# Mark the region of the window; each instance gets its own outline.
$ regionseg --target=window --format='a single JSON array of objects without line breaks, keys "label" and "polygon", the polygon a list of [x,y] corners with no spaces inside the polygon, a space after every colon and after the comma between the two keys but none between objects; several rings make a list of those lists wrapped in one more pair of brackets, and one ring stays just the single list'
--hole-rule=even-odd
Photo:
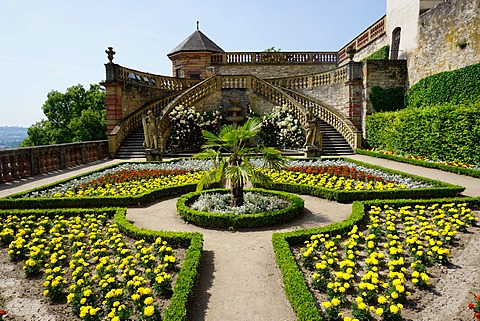
[{"label": "window", "polygon": [[190,79],[200,79],[200,74],[190,74]]},{"label": "window", "polygon": [[181,78],[181,73],[182,75],[181,71],[181,68],[179,68],[175,70],[175,77],[180,78]]},{"label": "window", "polygon": [[394,29],[392,33],[392,39],[391,50],[390,59],[393,60],[397,60],[399,55],[399,49],[400,41],[401,29],[402,28],[398,27]]}]

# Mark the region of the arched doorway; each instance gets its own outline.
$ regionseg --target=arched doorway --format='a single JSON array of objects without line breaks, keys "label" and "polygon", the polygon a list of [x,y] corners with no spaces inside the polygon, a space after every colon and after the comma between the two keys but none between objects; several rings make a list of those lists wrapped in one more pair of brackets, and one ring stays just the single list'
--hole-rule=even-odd
[{"label": "arched doorway", "polygon": [[399,49],[401,32],[401,28],[399,27],[398,27],[393,30],[392,35],[391,51],[390,58],[392,60],[397,60],[399,55]]}]

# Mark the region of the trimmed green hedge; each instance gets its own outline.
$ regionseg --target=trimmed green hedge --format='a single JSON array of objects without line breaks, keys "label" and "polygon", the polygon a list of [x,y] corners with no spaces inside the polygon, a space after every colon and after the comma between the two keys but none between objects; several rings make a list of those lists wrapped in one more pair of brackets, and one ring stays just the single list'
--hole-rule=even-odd
[{"label": "trimmed green hedge", "polygon": [[288,207],[278,210],[252,214],[229,214],[202,212],[191,209],[188,205],[194,202],[202,193],[230,193],[230,189],[214,189],[197,192],[189,193],[180,197],[177,201],[177,211],[184,221],[203,227],[210,228],[236,229],[241,228],[257,228],[270,226],[291,221],[303,213],[304,205],[304,200],[298,196],[287,193],[275,191],[271,191],[262,189],[247,189],[244,191],[250,191],[269,196],[274,195],[286,200],[291,203]]},{"label": "trimmed green hedge", "polygon": [[328,226],[290,232],[284,233],[274,233],[272,236],[272,242],[277,262],[282,274],[286,295],[290,302],[296,314],[298,320],[302,321],[319,320],[323,320],[322,316],[317,306],[314,298],[308,287],[307,283],[303,274],[296,262],[290,247],[302,245],[306,241],[313,235],[321,233],[326,233],[344,235],[348,233],[355,224],[362,224],[366,216],[367,210],[373,205],[381,207],[386,204],[398,207],[409,205],[429,205],[437,203],[449,203],[456,202],[467,203],[476,208],[480,207],[480,198],[452,198],[454,199],[406,200],[380,200],[361,202],[354,202],[352,205],[352,214],[345,220]]},{"label": "trimmed green hedge", "polygon": [[196,184],[191,184],[187,185],[183,185],[165,188],[151,191],[133,196],[101,197],[69,197],[47,198],[19,198],[24,194],[29,193],[29,191],[0,199],[0,209],[19,208],[29,209],[38,208],[94,208],[100,206],[140,206],[151,203],[165,197],[172,196],[187,192],[196,190]]},{"label": "trimmed green hedge", "polygon": [[390,47],[389,45],[385,45],[370,55],[362,59],[361,60],[361,61],[372,60],[389,60]]},{"label": "trimmed green hedge", "polygon": [[0,210],[0,218],[10,214],[21,215],[45,215],[51,217],[60,214],[65,216],[69,216],[96,213],[101,214],[105,213],[114,219],[119,228],[122,233],[134,239],[144,239],[150,242],[154,242],[157,237],[160,237],[173,247],[180,247],[187,248],[186,255],[177,277],[175,285],[173,289],[173,294],[163,320],[176,321],[186,321],[188,302],[193,296],[199,276],[201,259],[203,250],[203,235],[199,233],[176,232],[156,231],[135,227],[126,219],[126,208],[111,208],[83,209],[62,209],[32,210]]},{"label": "trimmed green hedge", "polygon": [[385,89],[378,86],[373,86],[369,95],[369,98],[375,111],[379,112],[394,111],[399,110],[405,107],[404,100],[404,87],[399,87],[387,88]]},{"label": "trimmed green hedge", "polygon": [[421,155],[431,159],[439,159],[449,161],[458,161],[473,164],[480,164],[480,101],[467,105],[441,105],[416,109],[408,108],[395,112],[375,113],[367,117],[366,122],[367,142],[371,147],[382,150],[387,150],[402,154]]},{"label": "trimmed green hedge", "polygon": [[476,64],[452,71],[444,72],[432,75],[422,79],[414,85],[407,91],[406,96],[407,106],[410,108],[415,108],[435,105],[447,103],[452,104],[458,104],[471,103],[479,100],[480,96],[480,64]]},{"label": "trimmed green hedge", "polygon": [[395,161],[429,168],[438,169],[440,170],[473,177],[480,178],[480,170],[470,169],[472,168],[466,168],[444,164],[437,163],[428,161],[424,161],[400,156],[396,155],[384,154],[377,152],[367,150],[363,149],[356,149],[356,153],[368,156],[379,158],[387,159]]},{"label": "trimmed green hedge", "polygon": [[390,199],[409,198],[413,199],[432,198],[454,197],[464,191],[464,187],[406,173],[362,162],[347,158],[341,158],[347,161],[362,166],[374,169],[381,170],[382,172],[399,175],[430,184],[434,186],[430,188],[401,189],[380,191],[378,190],[336,190],[323,187],[319,187],[304,185],[280,183],[274,184],[271,188],[276,190],[280,190],[298,194],[306,194],[335,201],[342,203],[349,203],[361,200],[386,199]]}]

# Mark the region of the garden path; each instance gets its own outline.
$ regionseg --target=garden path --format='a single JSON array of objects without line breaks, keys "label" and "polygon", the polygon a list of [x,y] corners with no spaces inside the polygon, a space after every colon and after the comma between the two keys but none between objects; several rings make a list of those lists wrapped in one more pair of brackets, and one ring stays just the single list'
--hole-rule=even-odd
[{"label": "garden path", "polygon": [[[143,208],[130,208],[126,216],[138,226],[153,229],[184,231],[200,231],[204,236],[204,258],[202,264],[202,277],[191,310],[191,320],[292,320],[296,319],[283,291],[281,274],[276,265],[271,240],[272,232],[300,229],[329,224],[334,221],[342,220],[350,214],[351,205],[331,202],[309,196],[301,196],[305,199],[306,213],[301,218],[293,223],[270,229],[231,232],[227,231],[208,230],[185,224],[176,214],[174,197]],[[373,164],[467,187],[463,195],[480,196],[480,179],[473,178],[397,162],[360,155],[354,155],[350,158]],[[2,197],[103,167],[118,162],[117,159],[61,171],[53,174],[34,177],[12,183],[0,185],[0,197]]]}]

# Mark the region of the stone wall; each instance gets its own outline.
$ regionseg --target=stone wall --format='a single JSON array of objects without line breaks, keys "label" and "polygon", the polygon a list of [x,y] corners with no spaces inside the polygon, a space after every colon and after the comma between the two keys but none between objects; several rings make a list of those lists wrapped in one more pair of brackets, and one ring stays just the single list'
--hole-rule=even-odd
[{"label": "stone wall", "polygon": [[169,95],[170,93],[169,91],[148,87],[143,87],[129,84],[125,84],[122,89],[122,110],[123,118],[127,117],[142,107],[148,104],[152,103],[161,99]]},{"label": "stone wall", "polygon": [[423,78],[430,75],[445,71],[449,71],[457,69],[480,62],[480,0],[447,0],[420,16],[418,23],[418,43],[417,47],[411,54],[408,59],[409,81],[409,86],[411,86]]},{"label": "stone wall", "polygon": [[406,90],[407,84],[407,60],[373,60],[363,62],[363,81],[362,88],[363,86],[362,113],[362,122],[363,134],[365,138],[365,123],[366,117],[374,112],[373,107],[370,101],[369,97],[372,87],[378,86],[384,89],[399,87],[404,87]]},{"label": "stone wall", "polygon": [[336,63],[332,62],[333,63],[325,63],[309,64],[305,63],[299,64],[233,64],[213,65],[208,68],[208,75],[245,75],[250,74],[263,79],[287,77],[308,74],[318,73],[330,70],[336,68]]},{"label": "stone wall", "polygon": [[318,87],[301,89],[296,89],[295,91],[307,96],[315,99],[325,104],[330,106],[343,113],[345,112],[344,109],[346,101],[347,93],[346,86],[344,82],[341,82],[332,84]]}]

